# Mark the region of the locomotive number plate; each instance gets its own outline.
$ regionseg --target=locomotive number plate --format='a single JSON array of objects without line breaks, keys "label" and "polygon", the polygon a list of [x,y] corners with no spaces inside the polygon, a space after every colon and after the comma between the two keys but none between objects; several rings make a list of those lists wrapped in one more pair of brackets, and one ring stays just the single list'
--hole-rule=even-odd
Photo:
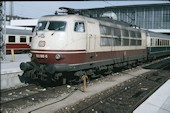
[{"label": "locomotive number plate", "polygon": [[36,58],[48,58],[48,55],[46,54],[36,54]]}]

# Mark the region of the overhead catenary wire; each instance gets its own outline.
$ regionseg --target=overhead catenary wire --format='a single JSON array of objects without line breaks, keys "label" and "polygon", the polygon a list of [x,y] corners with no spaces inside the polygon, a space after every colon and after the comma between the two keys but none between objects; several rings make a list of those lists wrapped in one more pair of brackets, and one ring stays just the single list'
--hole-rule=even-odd
[{"label": "overhead catenary wire", "polygon": [[114,5],[105,0],[104,1],[104,2],[112,6],[114,6]]},{"label": "overhead catenary wire", "polygon": [[49,10],[44,10],[46,9],[41,10],[43,9],[40,10],[40,8],[37,8],[33,6],[23,5],[25,4],[22,5],[15,3],[15,5],[21,7],[29,9],[29,11],[34,10],[41,12],[47,12],[48,14]]},{"label": "overhead catenary wire", "polygon": [[[21,13],[21,10],[19,10],[21,7],[22,9],[26,9],[26,11],[27,13],[35,13],[36,14],[37,12],[44,13],[45,16],[45,12],[46,14],[49,14],[49,10],[46,10],[45,8],[41,8],[41,9],[39,7],[36,8],[36,7],[25,4],[23,4],[22,5],[16,2],[13,2],[14,7],[15,6],[15,9],[13,9],[14,15],[16,11],[17,13],[19,12],[21,16],[22,15],[23,16],[25,13]],[[7,11],[7,13],[10,13],[10,11]],[[9,4],[8,4],[9,5]],[[9,6],[8,7],[9,7]],[[53,12],[52,13],[53,13]],[[17,15],[18,15],[18,14]]]},{"label": "overhead catenary wire", "polygon": [[[131,23],[130,21],[131,25],[134,20],[135,22],[135,18],[133,18],[124,12],[122,11],[124,15],[131,19]],[[112,6],[113,6],[115,5],[109,2],[104,0],[104,2]]]}]

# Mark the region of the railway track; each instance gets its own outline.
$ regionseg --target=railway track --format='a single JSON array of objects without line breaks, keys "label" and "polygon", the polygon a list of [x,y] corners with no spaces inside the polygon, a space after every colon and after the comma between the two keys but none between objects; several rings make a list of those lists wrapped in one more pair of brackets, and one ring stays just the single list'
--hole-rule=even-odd
[{"label": "railway track", "polygon": [[47,88],[37,87],[33,85],[30,86],[11,90],[2,92],[1,101],[1,112],[4,113],[13,113],[25,108],[29,106],[31,106],[37,103],[40,103],[48,100],[49,99],[54,99],[58,97],[60,95],[67,92],[71,92],[71,89],[67,89],[67,87],[66,86],[62,86]]},{"label": "railway track", "polygon": [[34,85],[30,85],[30,86],[18,88],[18,89],[9,90],[1,93],[1,105],[6,106],[10,104],[11,106],[11,104],[15,104],[16,101],[26,100],[24,99],[28,98],[32,98],[39,93],[41,93],[45,91],[45,90],[40,87],[38,87]]},{"label": "railway track", "polygon": [[168,69],[170,69],[170,63],[169,65],[165,65],[160,69],[154,72],[150,72],[144,75],[142,75],[125,82],[119,86],[110,90],[108,91],[110,92],[105,92],[106,95],[102,96],[100,100],[99,98],[99,97],[97,97],[87,102],[81,104],[85,105],[89,105],[87,106],[77,106],[73,108],[80,108],[82,109],[77,109],[73,112],[78,113],[87,113],[91,112],[100,113],[132,113],[134,109],[138,106],[145,100],[155,91],[165,82],[170,78],[169,74],[170,72]]}]

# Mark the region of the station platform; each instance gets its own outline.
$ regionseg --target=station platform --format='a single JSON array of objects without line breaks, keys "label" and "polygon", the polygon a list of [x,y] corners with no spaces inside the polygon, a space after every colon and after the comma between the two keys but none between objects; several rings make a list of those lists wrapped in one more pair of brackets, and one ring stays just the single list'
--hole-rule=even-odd
[{"label": "station platform", "polygon": [[17,72],[21,71],[19,67],[19,66],[21,62],[25,62],[30,61],[30,59],[28,55],[29,54],[15,54],[14,57],[15,58],[13,62],[11,56],[12,55],[6,55],[5,59],[2,61],[1,62],[1,74],[9,73],[13,72]]},{"label": "station platform", "polygon": [[10,88],[14,86],[17,86],[18,84],[18,86],[22,84],[19,79],[18,76],[18,74],[22,74],[22,71],[20,70],[20,66],[19,68],[21,62],[26,62],[30,61],[30,59],[28,55],[29,54],[15,54],[14,56],[14,60],[12,63],[11,59],[12,61],[11,55],[6,55],[4,60],[2,61],[1,62],[1,89],[5,89]]},{"label": "station platform", "polygon": [[135,113],[170,113],[170,80],[167,81],[157,90],[146,100],[138,107],[132,112]]}]

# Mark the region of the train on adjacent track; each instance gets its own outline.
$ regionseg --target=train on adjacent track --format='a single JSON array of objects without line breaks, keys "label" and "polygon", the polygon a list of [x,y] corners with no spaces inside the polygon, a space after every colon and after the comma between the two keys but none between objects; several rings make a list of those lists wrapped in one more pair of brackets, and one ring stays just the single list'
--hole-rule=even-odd
[{"label": "train on adjacent track", "polygon": [[170,55],[170,36],[149,31],[141,29],[134,28],[130,25],[106,18],[94,18],[81,15],[71,14],[66,15],[52,15],[44,16],[39,19],[38,24],[33,34],[33,38],[31,44],[31,52],[29,55],[31,58],[31,62],[21,63],[20,68],[24,71],[23,75],[19,76],[21,80],[28,80],[28,78],[32,78],[29,80],[38,80],[48,82],[46,81],[63,82],[64,85],[67,81],[67,80],[71,81],[80,82],[83,75],[86,74],[90,77],[97,77],[106,74],[110,73],[118,68],[126,66],[131,66],[161,57]]},{"label": "train on adjacent track", "polygon": [[15,53],[29,53],[30,51],[30,46],[32,38],[32,28],[20,27],[15,27],[7,26],[6,31],[5,43],[6,45],[6,53],[9,54],[10,54],[12,49],[13,49]]}]

